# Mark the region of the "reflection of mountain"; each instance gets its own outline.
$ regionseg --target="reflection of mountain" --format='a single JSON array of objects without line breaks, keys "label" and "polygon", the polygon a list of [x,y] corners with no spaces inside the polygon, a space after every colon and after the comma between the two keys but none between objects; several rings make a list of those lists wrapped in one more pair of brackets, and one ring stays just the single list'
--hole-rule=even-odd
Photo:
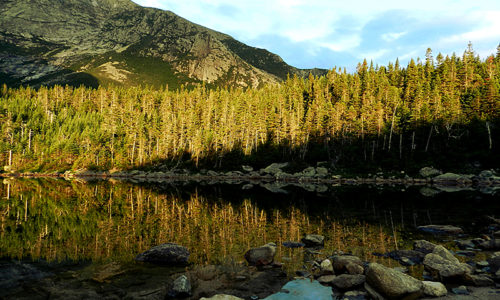
[{"label": "reflection of mountain", "polygon": [[[86,84],[94,87],[96,78],[101,84],[119,84],[130,85],[145,84],[176,87],[182,84],[203,81],[216,85],[258,86],[267,83],[276,82],[290,74],[307,75],[310,70],[299,70],[288,65],[279,57],[265,50],[248,46],[235,40],[229,36],[192,23],[168,11],[141,7],[128,0],[72,0],[68,1],[26,0],[5,0],[0,9],[0,81],[12,84],[29,84],[34,85],[59,83]],[[314,74],[324,73],[324,70],[311,70]]]}]

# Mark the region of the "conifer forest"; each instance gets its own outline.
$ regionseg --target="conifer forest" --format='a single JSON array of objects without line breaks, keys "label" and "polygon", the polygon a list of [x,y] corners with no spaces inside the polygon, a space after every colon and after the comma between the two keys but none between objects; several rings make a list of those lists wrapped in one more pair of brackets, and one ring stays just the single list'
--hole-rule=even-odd
[{"label": "conifer forest", "polygon": [[334,67],[326,76],[302,78],[291,76],[284,82],[257,89],[227,88],[210,88],[202,84],[173,90],[148,87],[100,87],[96,89],[66,86],[9,88],[5,84],[0,89],[0,162],[5,169],[27,172],[52,172],[85,168],[102,170],[144,168],[153,168],[158,165],[177,166],[181,164],[198,168],[227,169],[243,163],[259,166],[278,161],[306,162],[327,161],[334,168],[352,168],[362,170],[399,168],[410,169],[432,164],[453,169],[479,164],[486,167],[499,167],[500,117],[500,51],[484,59],[479,58],[470,45],[462,55],[436,56],[428,49],[424,59],[411,60],[405,67],[396,61],[385,66],[375,66],[365,60],[358,65],[354,73]]}]

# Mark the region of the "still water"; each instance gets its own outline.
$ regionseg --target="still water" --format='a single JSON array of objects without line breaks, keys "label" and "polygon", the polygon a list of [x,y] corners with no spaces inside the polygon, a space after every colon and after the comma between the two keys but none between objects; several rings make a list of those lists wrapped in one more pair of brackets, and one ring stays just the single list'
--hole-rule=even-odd
[{"label": "still water", "polygon": [[282,247],[284,241],[299,241],[305,233],[319,233],[326,237],[325,250],[350,252],[367,260],[375,260],[373,252],[383,253],[409,243],[415,236],[414,226],[432,224],[449,224],[461,226],[468,232],[477,231],[482,215],[500,215],[499,195],[491,191],[445,191],[429,187],[377,187],[363,186],[313,187],[254,185],[191,183],[136,184],[127,182],[105,181],[88,182],[53,179],[5,179],[0,186],[0,257],[7,258],[52,261],[90,261],[96,264],[132,261],[137,254],[161,243],[174,242],[186,247],[191,251],[190,262],[197,265],[222,264],[228,261],[242,261],[246,249],[274,241],[278,246],[276,257],[291,269],[303,261],[304,252]]}]

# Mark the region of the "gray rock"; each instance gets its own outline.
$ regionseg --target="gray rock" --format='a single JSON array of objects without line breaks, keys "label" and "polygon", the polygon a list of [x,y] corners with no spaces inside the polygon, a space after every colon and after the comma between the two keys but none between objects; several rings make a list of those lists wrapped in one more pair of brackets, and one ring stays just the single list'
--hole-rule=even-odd
[{"label": "gray rock", "polygon": [[439,184],[444,184],[460,182],[461,183],[466,183],[471,181],[472,175],[460,174],[448,173],[444,173],[446,174],[439,175],[433,178],[433,181]]},{"label": "gray rock", "polygon": [[425,167],[421,169],[420,168],[419,174],[423,177],[425,178],[437,176],[442,174],[442,172],[432,167]]},{"label": "gray rock", "polygon": [[190,252],[184,247],[174,243],[166,243],[154,247],[136,256],[136,261],[146,262],[156,264],[178,266],[182,266],[187,265]]},{"label": "gray rock", "polygon": [[376,300],[388,300],[378,292],[366,282],[365,281],[364,288],[368,294],[371,298],[371,299]]},{"label": "gray rock", "polygon": [[432,243],[425,240],[415,240],[413,244],[413,249],[420,252],[425,253],[425,254],[432,253],[436,245]]},{"label": "gray rock", "polygon": [[191,284],[187,277],[185,275],[181,275],[181,276],[174,280],[173,285],[169,292],[168,291],[168,296],[172,298],[185,298],[191,296]]},{"label": "gray rock", "polygon": [[470,294],[466,286],[460,286],[456,288],[454,288],[453,287],[452,292],[457,295],[468,295]]},{"label": "gray rock", "polygon": [[500,270],[500,255],[492,255],[492,257],[491,257],[487,260],[489,264],[490,269],[492,273],[495,273]]},{"label": "gray rock", "polygon": [[305,244],[300,242],[288,241],[286,241],[282,243],[283,246],[289,248],[300,248],[305,246]]},{"label": "gray rock", "polygon": [[316,174],[316,169],[313,167],[307,167],[309,168],[304,169],[301,173],[302,176],[307,177],[314,177]]},{"label": "gray rock", "polygon": [[351,290],[356,288],[364,284],[365,280],[365,276],[363,275],[357,275],[343,274],[338,276],[337,276],[333,279],[332,284],[334,287],[338,289],[343,291],[347,290]]},{"label": "gray rock", "polygon": [[463,250],[468,249],[474,248],[475,246],[475,244],[471,241],[473,240],[457,240],[455,242],[458,247]]},{"label": "gray rock", "polygon": [[493,286],[496,284],[495,283],[488,275],[484,275],[483,274],[479,275],[468,275],[467,278],[468,283],[470,283],[475,286],[480,287]]},{"label": "gray rock", "polygon": [[334,271],[332,263],[329,259],[326,259],[321,262],[320,267],[323,275],[324,274],[333,274]]},{"label": "gray rock", "polygon": [[315,234],[306,234],[304,238],[301,239],[301,240],[306,246],[307,247],[316,247],[323,246],[324,244],[324,236]]},{"label": "gray rock", "polygon": [[358,265],[363,268],[363,263],[359,257],[355,256],[347,255],[343,255],[341,256],[334,256],[333,259],[333,263],[334,271],[338,274],[343,273],[347,271],[347,266],[350,264],[354,264]]},{"label": "gray rock", "polygon": [[283,171],[280,169],[287,167],[288,165],[288,163],[272,163],[272,164],[265,168],[261,170],[264,173],[270,174],[274,175]]},{"label": "gray rock", "polygon": [[215,177],[219,176],[221,175],[217,172],[211,170],[210,169],[207,173],[208,176]]},{"label": "gray rock", "polygon": [[478,176],[481,178],[489,178],[495,176],[495,174],[490,170],[483,170],[483,172],[482,170]]},{"label": "gray rock", "polygon": [[328,169],[327,169],[323,167],[317,167],[316,170],[316,176],[318,177],[322,177],[322,178],[327,176],[328,174]]},{"label": "gray rock", "polygon": [[274,257],[276,253],[276,243],[269,243],[260,247],[254,248],[247,251],[244,256],[247,261],[250,265],[262,266],[271,264],[274,260]]},{"label": "gray rock", "polygon": [[447,280],[453,278],[460,278],[464,276],[470,272],[468,265],[453,262],[444,258],[437,254],[431,253],[427,254],[424,260],[424,265],[425,269],[432,273],[435,279],[442,280]]},{"label": "gray rock", "polygon": [[359,274],[363,274],[364,272],[364,267],[356,263],[350,262],[345,266],[345,268],[347,273],[353,275]]},{"label": "gray rock", "polygon": [[439,235],[454,235],[458,234],[463,233],[462,229],[458,227],[450,225],[427,225],[425,226],[418,226],[417,229],[423,232]]},{"label": "gray rock", "polygon": [[489,263],[486,261],[480,261],[476,263],[476,266],[479,268],[484,268],[489,267]]},{"label": "gray rock", "polygon": [[377,263],[370,263],[367,268],[366,273],[366,280],[370,287],[372,287],[380,294],[390,299],[413,298],[421,296],[423,284],[418,280],[410,276],[386,267]]},{"label": "gray rock", "polygon": [[322,275],[324,276],[320,276],[317,280],[322,284],[331,284],[333,280],[334,280],[336,276],[334,275]]},{"label": "gray rock", "polygon": [[458,259],[449,251],[447,249],[440,245],[439,245],[435,247],[432,253],[436,254],[449,261],[455,264],[459,264],[460,263]]},{"label": "gray rock", "polygon": [[448,292],[446,288],[443,284],[439,282],[428,281],[424,281],[422,282],[423,286],[423,291],[424,295],[432,297],[439,297],[446,296]]},{"label": "gray rock", "polygon": [[478,247],[484,250],[494,251],[499,250],[500,250],[500,239],[493,239],[491,240],[482,242],[482,243],[478,245]]},{"label": "gray rock", "polygon": [[349,291],[345,293],[344,294],[341,299],[344,300],[363,300],[368,299],[368,295],[366,292],[360,291]]},{"label": "gray rock", "polygon": [[243,165],[242,168],[245,172],[250,172],[254,171],[253,167],[247,165]]}]

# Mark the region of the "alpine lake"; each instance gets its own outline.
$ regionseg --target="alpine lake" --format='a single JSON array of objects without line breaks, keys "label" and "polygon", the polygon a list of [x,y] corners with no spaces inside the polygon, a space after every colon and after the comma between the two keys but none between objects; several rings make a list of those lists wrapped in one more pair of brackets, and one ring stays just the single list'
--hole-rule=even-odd
[{"label": "alpine lake", "polygon": [[[498,192],[494,190],[439,188],[427,185],[419,186],[293,184],[189,181],[135,182],[128,180],[68,180],[52,178],[5,178],[0,186],[0,299],[166,299],[170,283],[181,274],[187,274],[193,289],[192,299],[223,293],[250,299],[260,299],[280,290],[281,286],[299,274],[313,274],[315,258],[341,253],[350,253],[370,262],[378,262],[390,267],[401,267],[400,262],[379,255],[397,249],[409,249],[414,240],[424,239],[447,245],[449,249],[457,250],[452,238],[437,238],[418,231],[417,226],[432,224],[448,224],[461,227],[469,238],[484,233],[488,225],[485,216],[498,216],[500,212]],[[153,247],[167,242],[182,245],[190,251],[189,264],[184,267],[159,266],[135,261],[137,255]],[[271,242],[276,244],[275,266],[264,268],[249,267],[243,256],[247,250]],[[325,236],[324,247],[316,249],[286,247],[288,241],[299,242],[307,233]],[[408,273],[421,279],[423,266],[408,266]]]}]

